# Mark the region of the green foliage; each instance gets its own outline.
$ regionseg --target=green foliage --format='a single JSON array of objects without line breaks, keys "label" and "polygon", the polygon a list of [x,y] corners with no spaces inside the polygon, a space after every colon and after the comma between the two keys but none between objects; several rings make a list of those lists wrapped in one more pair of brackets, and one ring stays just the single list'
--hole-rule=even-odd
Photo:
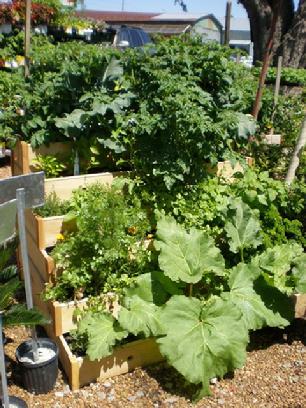
[{"label": "green foliage", "polygon": [[31,326],[40,324],[43,325],[48,323],[48,320],[38,311],[34,309],[28,310],[25,305],[15,303],[14,300],[16,293],[21,286],[21,283],[17,277],[17,270],[16,266],[6,266],[7,263],[12,256],[12,252],[10,248],[8,249],[1,248],[0,251],[0,310],[3,314],[3,322],[4,326],[23,325]]},{"label": "green foliage", "polygon": [[231,183],[216,177],[210,177],[195,186],[187,186],[174,196],[164,197],[164,201],[149,197],[149,200],[159,208],[164,208],[167,213],[173,214],[178,222],[184,225],[187,229],[196,228],[207,232],[216,239],[220,247],[224,248],[225,223],[231,222],[227,217],[229,211],[229,202],[235,199],[239,199],[249,206],[258,218],[261,229],[261,235],[264,247],[271,247],[278,244],[286,243],[288,239],[293,239],[305,246],[305,222],[304,211],[306,192],[304,183],[295,183],[289,187],[284,183],[270,178],[266,172],[259,173],[251,169],[244,169],[244,175],[237,174]]},{"label": "green foliage", "polygon": [[240,311],[229,302],[218,299],[213,299],[206,304],[197,299],[183,296],[173,296],[166,305],[160,316],[164,329],[165,336],[157,340],[161,351],[166,357],[170,364],[174,366],[189,382],[202,385],[202,390],[199,397],[210,393],[209,388],[209,380],[214,377],[222,377],[228,372],[243,366],[246,356],[246,346],[248,342],[248,333],[243,324]]},{"label": "green foliage", "polygon": [[[259,266],[263,271],[263,275],[269,284],[274,286],[282,292],[290,294],[296,289],[300,291],[303,287],[303,275],[301,271],[305,265],[305,257],[303,253],[303,248],[299,245],[295,243],[289,243],[277,246],[268,249],[253,259],[253,264]],[[299,267],[294,268],[292,274],[292,268],[296,263]]]},{"label": "green foliage", "polygon": [[294,261],[296,265],[294,267],[292,271],[292,279],[294,280],[295,286],[295,290],[299,293],[306,293],[306,276],[305,272],[306,268],[306,254],[304,253],[294,260]]},{"label": "green foliage", "polygon": [[139,333],[143,333],[145,337],[149,337],[151,335],[159,335],[161,332],[161,324],[159,320],[157,315],[158,307],[154,303],[145,301],[140,297],[136,295],[125,298],[125,303],[124,307],[121,307],[119,314],[118,321],[122,328],[127,330],[134,335],[138,335]]},{"label": "green foliage", "polygon": [[59,175],[65,170],[66,166],[60,162],[57,158],[51,155],[38,155],[34,161],[33,162],[34,167],[38,171],[44,171],[45,175],[46,178],[50,178],[59,176]]},{"label": "green foliage", "polygon": [[12,147],[16,141],[18,134],[14,132],[16,128],[19,127],[23,117],[20,115],[22,107],[20,94],[25,87],[23,79],[19,72],[15,72],[9,73],[5,71],[0,71],[0,142],[4,141],[9,147]]},{"label": "green foliage", "polygon": [[[263,142],[253,146],[252,151],[252,155],[256,160],[257,166],[262,170],[269,171],[270,174],[278,178],[284,178],[289,165],[294,148],[301,129],[302,123],[304,116],[305,100],[305,96],[301,95],[280,94],[278,103],[273,113],[273,104],[274,94],[272,89],[265,89],[262,104],[262,108],[259,115],[257,134],[260,141],[262,134],[270,134],[272,127],[274,134],[281,134],[281,145],[267,145]],[[302,155],[300,165],[298,171],[298,175],[301,179],[305,174],[305,155]]]},{"label": "green foliage", "polygon": [[[297,85],[306,86],[306,74],[305,69],[291,68],[287,67],[283,67],[281,73],[281,84],[284,85]],[[276,68],[269,68],[267,75],[266,82],[268,83],[272,83],[274,84],[276,80],[276,75],[277,71]],[[259,77],[260,69],[261,68],[253,68],[252,70],[255,75]]]},{"label": "green foliage", "polygon": [[[239,263],[227,271],[223,262],[216,264],[216,258],[222,257],[215,247],[214,257],[208,257],[206,245],[201,245],[204,238],[213,247],[213,240],[207,235],[195,230],[187,232],[170,217],[159,215],[156,247],[160,250],[159,266],[162,271],[157,271],[138,276],[135,280],[133,286],[124,291],[125,296],[117,320],[112,316],[98,315],[94,312],[87,311],[90,327],[80,321],[78,332],[82,335],[92,336],[92,342],[88,342],[87,352],[91,357],[100,358],[109,354],[116,340],[130,333],[147,337],[155,335],[161,352],[174,367],[190,382],[202,385],[197,397],[209,394],[209,380],[214,376],[222,377],[228,372],[242,366],[245,360],[248,331],[258,329],[265,326],[286,327],[293,316],[288,298],[278,290],[277,283],[279,271],[275,264],[277,256],[271,256],[271,251],[279,252],[277,247],[249,259],[249,264]],[[258,251],[257,235],[259,231],[259,224],[255,213],[245,204],[232,200],[233,214],[227,213],[235,233],[228,234],[228,247],[235,252],[246,244]],[[305,259],[301,256],[302,248],[295,244],[291,248],[292,253],[285,269],[288,276],[293,276],[291,282],[292,288],[298,287],[297,282],[304,288],[305,281],[301,272]],[[104,336],[106,344],[93,344],[97,339],[97,331],[106,326]],[[186,290],[186,281],[189,285],[189,296],[182,295],[182,289]],[[208,279],[207,270],[212,271],[213,278]],[[280,248],[284,253],[288,253],[289,243],[287,248]],[[253,224],[253,233],[247,228]],[[104,323],[95,322],[100,317]],[[222,284],[218,285],[218,279],[222,279]],[[271,278],[267,280],[267,270]],[[165,278],[161,278],[164,272]]]},{"label": "green foliage", "polygon": [[[225,224],[224,228],[230,241],[230,250],[234,253],[240,252],[241,260],[244,261],[244,250],[249,247],[256,248],[261,244],[262,240],[259,234],[260,228],[260,224],[258,218],[254,215],[254,211],[251,210],[249,206],[242,201],[238,200],[231,203],[230,211],[228,213],[228,220]],[[231,210],[233,210],[233,214],[231,215]]]},{"label": "green foliage", "polygon": [[128,333],[120,328],[118,324],[116,324],[113,317],[102,313],[93,315],[92,313],[84,315],[78,326],[78,330],[81,335],[85,333],[88,338],[88,343],[87,354],[90,360],[98,360],[105,356],[112,354],[112,347],[117,341],[127,337]]},{"label": "green foliage", "polygon": [[97,184],[76,192],[72,201],[72,209],[76,216],[77,229],[65,234],[64,240],[58,243],[52,253],[59,273],[54,287],[49,288],[47,297],[52,299],[65,300],[75,297],[80,290],[85,295],[96,295],[102,292],[116,291],[120,293],[132,277],[139,275],[150,265],[150,253],[145,248],[144,241],[146,233],[150,229],[145,212],[141,208],[139,200],[135,197],[123,194],[121,190],[114,187],[110,188]]},{"label": "green foliage", "polygon": [[157,44],[153,59],[150,49],[142,53],[128,52],[123,59],[125,77],[132,91],[136,96],[134,109],[124,122],[119,139],[131,156],[131,163],[139,175],[147,181],[151,190],[171,190],[185,183],[195,183],[205,175],[204,161],[214,164],[233,151],[245,145],[250,132],[253,132],[253,122],[239,111],[243,106],[241,94],[238,90],[235,66],[228,59],[228,50],[213,44],[206,44],[194,39],[170,39]]},{"label": "green foliage", "polygon": [[45,217],[58,216],[66,214],[70,211],[71,207],[71,203],[67,200],[62,200],[59,198],[55,192],[51,192],[50,194],[45,197],[45,202],[43,206],[35,208],[35,214],[40,215],[38,216]]},{"label": "green foliage", "polygon": [[224,275],[224,260],[219,249],[215,247],[214,242],[206,233],[192,229],[189,234],[181,227],[177,224],[173,218],[167,217],[160,220],[157,225],[157,236],[158,240],[154,246],[160,251],[159,260],[159,264],[166,276],[175,281],[182,281],[188,283],[195,283],[202,279],[204,273],[214,272],[218,275]]},{"label": "green foliage", "polygon": [[275,313],[267,307],[259,295],[253,288],[253,282],[258,278],[260,271],[258,267],[254,267],[253,265],[240,264],[232,269],[228,282],[229,284],[230,292],[225,292],[222,296],[225,300],[229,300],[234,304],[235,304],[242,314],[242,319],[248,330],[254,330],[259,329],[265,326],[276,327],[283,327],[287,326],[289,322],[280,315],[280,313]]}]

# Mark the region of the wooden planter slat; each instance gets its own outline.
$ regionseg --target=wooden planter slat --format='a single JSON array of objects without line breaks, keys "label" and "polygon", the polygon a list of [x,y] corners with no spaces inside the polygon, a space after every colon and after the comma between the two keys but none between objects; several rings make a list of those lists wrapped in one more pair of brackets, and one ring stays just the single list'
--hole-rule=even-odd
[{"label": "wooden planter slat", "polygon": [[62,224],[64,216],[42,217],[34,214],[31,209],[25,210],[25,219],[26,231],[28,238],[29,236],[39,249],[43,249],[54,246],[56,243],[56,236],[61,232]]},{"label": "wooden planter slat", "polygon": [[45,194],[47,195],[53,192],[61,199],[66,200],[71,198],[73,191],[80,187],[84,187],[91,184],[98,182],[105,185],[111,185],[114,179],[119,176],[129,174],[126,172],[105,172],[103,173],[89,174],[77,176],[64,177],[47,179],[45,181]]},{"label": "wooden planter slat", "polygon": [[[70,143],[53,143],[48,146],[41,146],[34,150],[29,144],[23,141],[19,141],[14,148],[12,158],[12,175],[16,175],[27,174],[36,170],[33,164],[38,155],[54,155],[58,154],[62,155],[71,152],[72,147]],[[82,186],[85,186],[94,183],[99,182],[103,184],[111,184],[114,178],[122,175],[129,174],[126,172],[105,172],[101,173],[74,176],[45,179],[45,194],[47,195],[54,191],[60,199],[68,199],[72,196],[72,191]]]},{"label": "wooden planter slat", "polygon": [[[227,161],[218,162],[216,166],[206,165],[207,172],[213,174],[214,174],[219,177],[222,177],[230,181],[235,173],[239,172],[243,173],[244,170],[242,165],[238,162],[233,166],[229,160],[225,160]],[[251,168],[254,164],[254,159],[250,157],[245,157],[246,164]]]},{"label": "wooden planter slat", "polygon": [[87,302],[87,298],[77,301],[66,302],[62,303],[57,301],[51,302],[51,314],[53,321],[53,328],[55,336],[59,336],[63,334],[67,333],[76,328],[76,325],[74,319],[74,313],[76,309],[82,309],[86,306]]},{"label": "wooden planter slat", "polygon": [[163,361],[164,359],[160,352],[156,342],[154,338],[150,338],[129,343],[125,345],[116,348],[111,356],[103,358],[99,361],[91,361],[86,357],[76,357],[71,351],[68,344],[63,336],[56,337],[50,328],[46,328],[48,336],[52,338],[57,344],[59,348],[59,357],[64,370],[68,378],[71,389],[76,390],[85,385],[95,381],[105,379],[129,372],[138,367],[143,367]]},{"label": "wooden planter slat", "polygon": [[282,136],[279,134],[267,134],[263,136],[263,138],[264,142],[268,145],[279,145],[281,144]]},{"label": "wooden planter slat", "polygon": [[297,294],[293,295],[293,298],[295,310],[295,318],[302,318],[306,319],[306,294]]},{"label": "wooden planter slat", "polygon": [[18,141],[13,151],[12,164],[12,175],[16,176],[18,175],[27,174],[36,170],[33,162],[37,157],[39,155],[62,155],[69,154],[72,148],[70,143],[53,143],[48,146],[44,145],[34,150],[27,142],[22,141]]}]

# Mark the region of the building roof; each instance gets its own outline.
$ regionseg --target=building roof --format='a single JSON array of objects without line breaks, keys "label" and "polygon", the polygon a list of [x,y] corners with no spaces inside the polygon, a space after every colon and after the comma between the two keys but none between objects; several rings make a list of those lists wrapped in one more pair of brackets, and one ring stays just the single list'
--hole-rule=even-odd
[{"label": "building roof", "polygon": [[195,13],[182,12],[178,13],[165,13],[159,14],[151,18],[154,22],[156,20],[160,21],[164,21],[162,20],[169,21],[184,21],[193,22],[198,20],[203,17],[208,15],[210,13]]},{"label": "building roof", "polygon": [[75,12],[78,16],[93,19],[99,21],[111,22],[118,21],[124,22],[139,21],[143,22],[144,21],[150,21],[154,17],[158,15],[158,13],[131,12],[103,11],[91,10],[84,10],[80,11]]}]

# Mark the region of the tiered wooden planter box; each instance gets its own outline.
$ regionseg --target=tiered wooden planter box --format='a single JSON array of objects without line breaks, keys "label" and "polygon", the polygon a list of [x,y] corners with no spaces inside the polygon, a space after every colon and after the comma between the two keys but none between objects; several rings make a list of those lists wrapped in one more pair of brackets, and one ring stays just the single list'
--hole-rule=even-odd
[{"label": "tiered wooden planter box", "polygon": [[47,329],[47,333],[49,337],[54,339],[59,348],[59,356],[61,363],[68,378],[71,389],[76,390],[85,385],[91,382],[108,378],[127,373],[139,367],[143,367],[160,362],[164,360],[154,339],[150,338],[142,340],[135,341],[116,348],[111,356],[106,357],[100,360],[91,361],[86,357],[76,357],[71,351],[63,335],[58,337],[54,337],[52,332]]},{"label": "tiered wooden planter box", "polygon": [[[71,388],[75,390],[82,386],[98,379],[103,379],[125,373],[136,368],[159,362],[163,360],[156,343],[154,339],[148,339],[136,341],[117,348],[112,355],[101,360],[92,362],[87,358],[76,357],[71,351],[64,335],[70,332],[76,326],[73,317],[76,308],[82,308],[86,305],[87,299],[75,302],[43,302],[41,295],[47,283],[51,282],[55,272],[55,265],[53,259],[47,254],[47,249],[56,244],[56,237],[61,231],[64,216],[43,218],[35,215],[29,209],[26,213],[26,229],[28,244],[34,304],[43,312],[51,317],[52,323],[46,327],[47,334],[58,344],[60,360],[68,378]],[[122,173],[102,173],[90,175],[67,177],[55,179],[47,179],[45,187],[46,193],[54,192],[62,199],[69,199],[76,188],[99,181],[105,184],[112,184],[113,178]],[[32,172],[29,157],[29,145],[20,142],[19,147],[14,154],[13,166],[15,166],[14,175]],[[210,169],[219,176],[231,179],[234,173],[244,171],[239,163],[233,169],[229,161],[219,163],[216,169]],[[306,300],[298,295],[295,299],[296,307],[296,317],[305,316]],[[252,158],[246,158],[248,165],[253,165]],[[27,161],[23,159],[28,157]]]},{"label": "tiered wooden planter box", "polygon": [[18,141],[13,151],[12,160],[12,175],[16,176],[18,175],[27,174],[35,171],[35,166],[34,161],[38,155],[63,155],[71,153],[71,143],[53,143],[49,146],[42,146],[34,150],[27,142],[22,141]]},{"label": "tiered wooden planter box", "polygon": [[63,217],[57,217],[43,218],[35,216],[32,212],[27,211],[26,218],[28,244],[30,251],[30,267],[32,282],[33,299],[35,306],[47,315],[51,317],[52,323],[46,327],[47,335],[56,342],[59,348],[59,357],[66,374],[69,380],[70,387],[74,390],[93,381],[100,379],[107,378],[128,372],[136,368],[159,362],[163,360],[156,343],[154,339],[148,339],[136,341],[117,348],[111,356],[104,358],[100,361],[91,361],[87,358],[76,357],[71,351],[65,339],[64,334],[68,333],[75,328],[75,323],[73,317],[76,308],[82,308],[86,305],[87,299],[75,302],[74,301],[62,303],[58,302],[47,302],[43,301],[41,296],[46,284],[52,280],[55,265],[53,259],[48,254],[45,247],[55,245],[56,239],[56,234],[60,233]]},{"label": "tiered wooden planter box", "polygon": [[[47,195],[54,191],[60,199],[69,199],[71,196],[73,191],[77,188],[99,182],[103,184],[111,184],[114,178],[128,173],[120,172],[102,172],[104,173],[87,174],[83,175],[45,179],[45,194]],[[71,144],[67,143],[54,143],[49,146],[42,146],[37,149],[32,149],[28,143],[21,141],[19,141],[13,151],[12,164],[12,175],[16,176],[18,175],[27,174],[35,171],[34,161],[37,155],[52,155],[69,153],[71,150]]]}]

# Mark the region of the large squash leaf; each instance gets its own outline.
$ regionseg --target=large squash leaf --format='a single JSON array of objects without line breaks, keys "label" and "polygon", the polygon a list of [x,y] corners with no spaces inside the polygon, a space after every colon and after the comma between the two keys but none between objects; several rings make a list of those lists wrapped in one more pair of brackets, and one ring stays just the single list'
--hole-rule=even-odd
[{"label": "large squash leaf", "polygon": [[161,305],[165,303],[168,299],[170,295],[179,294],[183,294],[182,290],[179,286],[178,283],[174,282],[160,271],[152,271],[152,272],[140,275],[136,278],[133,286],[128,288],[124,291],[126,296],[129,297],[136,295],[144,301],[151,302],[157,305]]},{"label": "large squash leaf", "polygon": [[261,244],[262,240],[259,233],[261,229],[259,221],[255,214],[248,205],[243,202],[243,201],[239,199],[231,202],[231,208],[234,212],[229,211],[229,221],[226,222],[225,226],[225,230],[228,237],[229,241],[230,248],[233,253],[243,252],[243,250],[250,247],[255,248]]},{"label": "large squash leaf", "polygon": [[292,273],[295,284],[295,288],[296,292],[301,293],[306,293],[306,255],[304,252],[303,254],[295,260],[295,266],[293,269]]},{"label": "large squash leaf", "polygon": [[160,250],[159,259],[159,266],[169,278],[176,282],[181,281],[188,283],[195,283],[200,281],[205,273],[213,272],[220,276],[224,275],[224,260],[219,250],[215,245],[213,239],[204,232],[194,229],[188,233],[182,226],[178,225],[172,217],[163,217],[158,221],[157,228],[157,241],[155,241],[156,248]]},{"label": "large squash leaf", "polygon": [[222,377],[226,373],[244,365],[246,354],[246,346],[248,342],[248,333],[241,319],[241,312],[230,302],[217,298],[213,298],[206,304],[195,298],[188,298],[184,296],[173,296],[168,302],[160,314],[160,318],[163,325],[165,336],[157,340],[161,352],[167,359],[189,382],[197,384],[202,383],[202,389],[201,396],[209,394],[209,380],[214,377]]},{"label": "large squash leaf", "polygon": [[158,313],[159,307],[153,303],[145,301],[138,296],[134,296],[126,298],[124,302],[126,307],[121,307],[119,315],[118,320],[123,329],[124,329],[135,335],[142,333],[147,337],[160,334],[161,330],[161,325],[158,317]]},{"label": "large squash leaf", "polygon": [[88,340],[87,355],[91,361],[100,359],[111,354],[112,352],[112,348],[116,342],[128,336],[128,332],[121,328],[111,315],[109,315],[102,313],[91,313],[89,312],[81,319],[78,325],[78,334],[87,334]]},{"label": "large squash leaf", "polygon": [[255,291],[253,287],[253,282],[260,275],[260,270],[258,267],[241,263],[232,269],[229,280],[230,292],[224,292],[221,297],[226,300],[229,300],[238,307],[242,314],[242,318],[248,330],[256,330],[265,326],[278,327],[284,327],[288,325],[289,321],[285,319],[277,312],[275,313],[267,307],[259,295]]},{"label": "large squash leaf", "polygon": [[[268,283],[274,286],[284,293],[290,294],[293,292],[295,284],[290,272],[295,262],[297,266],[298,269],[301,263],[301,276],[303,276],[303,269],[302,262],[297,261],[303,252],[303,248],[298,243],[288,243],[269,248],[261,254],[252,259],[252,264],[259,266],[263,271],[266,279]],[[299,276],[296,268],[294,276]]]}]

